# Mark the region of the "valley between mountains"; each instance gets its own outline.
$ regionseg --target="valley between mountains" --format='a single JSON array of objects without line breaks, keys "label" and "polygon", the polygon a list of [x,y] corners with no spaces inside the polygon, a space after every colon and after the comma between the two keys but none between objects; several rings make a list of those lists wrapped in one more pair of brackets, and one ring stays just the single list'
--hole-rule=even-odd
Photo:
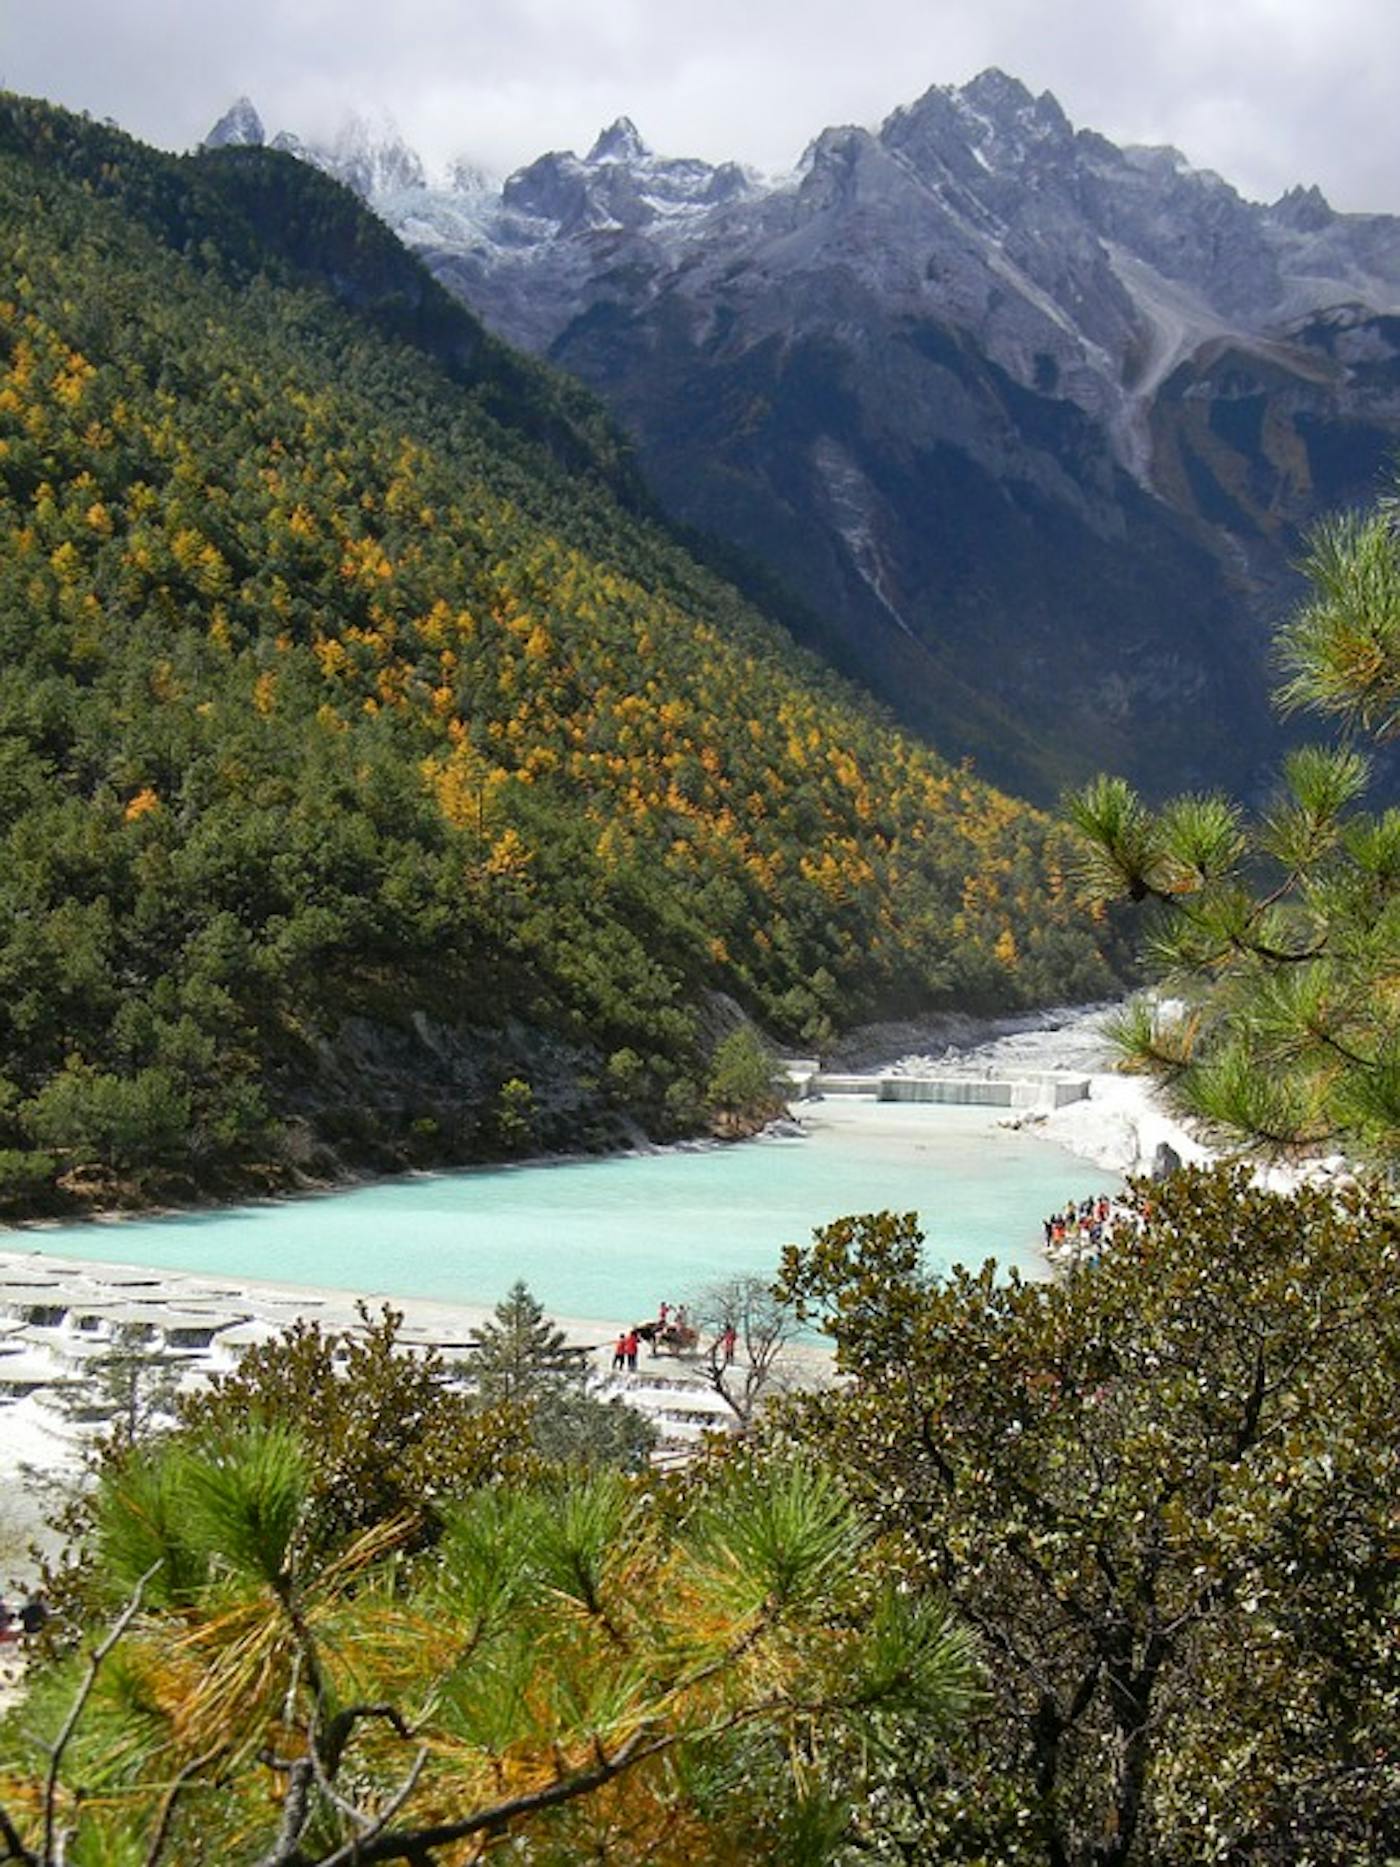
[{"label": "valley between mountains", "polygon": [[1077,905],[1065,829],[907,733],[688,552],[657,515],[618,433],[586,389],[496,340],[342,184],[281,152],[231,147],[177,159],[42,103],[0,98],[0,629],[0,838],[0,1202],[10,1213],[225,1196],[384,1169],[616,1146],[760,1118],[772,1090],[760,1040],[811,1050],[860,1020],[952,1005],[987,1010],[1103,996],[1121,963],[1110,928]]}]

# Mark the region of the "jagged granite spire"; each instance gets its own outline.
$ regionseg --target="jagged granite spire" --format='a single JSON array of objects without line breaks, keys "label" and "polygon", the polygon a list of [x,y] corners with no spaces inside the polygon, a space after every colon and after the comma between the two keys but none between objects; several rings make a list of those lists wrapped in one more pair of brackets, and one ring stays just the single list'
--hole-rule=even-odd
[{"label": "jagged granite spire", "polygon": [[201,147],[208,149],[223,147],[262,147],[265,141],[264,126],[257,110],[247,96],[240,96],[232,106],[224,113],[203,140]]},{"label": "jagged granite spire", "polygon": [[642,139],[635,125],[629,117],[621,116],[600,133],[585,160],[590,166],[606,162],[629,162],[648,159],[653,153]]},{"label": "jagged granite spire", "polygon": [[220,119],[201,144],[205,149],[232,146],[267,146],[308,163],[335,177],[369,202],[397,193],[425,189],[426,179],[423,162],[405,142],[387,113],[374,120],[355,115],[347,117],[331,143],[311,143],[292,133],[280,131],[268,142],[262,120],[250,100],[242,96]]},{"label": "jagged granite spire", "polygon": [[992,115],[1019,113],[1032,107],[1037,100],[1023,82],[996,66],[988,66],[961,87],[959,94],[967,103]]},{"label": "jagged granite spire", "polygon": [[1336,219],[1335,212],[1318,186],[1314,184],[1305,188],[1298,184],[1285,192],[1273,205],[1270,211],[1275,221],[1304,233],[1320,232]]}]

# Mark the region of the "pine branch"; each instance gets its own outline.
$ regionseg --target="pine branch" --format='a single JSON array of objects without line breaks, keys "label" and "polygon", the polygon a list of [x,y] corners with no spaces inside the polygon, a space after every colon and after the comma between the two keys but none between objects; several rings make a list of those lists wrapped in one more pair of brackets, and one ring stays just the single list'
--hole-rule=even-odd
[{"label": "pine branch", "polygon": [[304,1859],[300,1852],[299,1843],[309,1817],[310,1795],[314,1780],[314,1769],[309,1756],[295,1760],[288,1767],[288,1784],[284,1799],[278,1835],[270,1850],[260,1858],[254,1867],[303,1867]]},{"label": "pine branch", "polygon": [[[479,1834],[504,1834],[515,1821],[561,1806],[595,1791],[644,1760],[681,1741],[679,1732],[648,1739],[643,1725],[617,1750],[590,1768],[540,1789],[495,1803],[455,1822],[441,1823],[428,1828],[385,1833],[359,1841],[356,1854],[337,1854],[316,1867],[330,1867],[336,1860],[354,1860],[366,1867],[381,1861],[412,1860]],[[290,1857],[285,1860],[269,1860],[258,1867],[294,1867]]]}]

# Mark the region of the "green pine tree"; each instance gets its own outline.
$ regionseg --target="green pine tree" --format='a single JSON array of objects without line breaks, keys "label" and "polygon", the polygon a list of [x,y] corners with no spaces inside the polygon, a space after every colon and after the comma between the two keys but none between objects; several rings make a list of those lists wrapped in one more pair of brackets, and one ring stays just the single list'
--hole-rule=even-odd
[{"label": "green pine tree", "polygon": [[724,1038],[715,1051],[706,1092],[716,1114],[759,1119],[778,1113],[784,1107],[777,1062],[768,1047],[750,1026],[740,1027]]},{"label": "green pine tree", "polygon": [[474,1384],[485,1403],[531,1405],[559,1397],[568,1390],[581,1391],[587,1375],[587,1350],[569,1345],[563,1331],[551,1322],[522,1279],[517,1280],[503,1301],[495,1305],[494,1320],[484,1324],[471,1369]]}]

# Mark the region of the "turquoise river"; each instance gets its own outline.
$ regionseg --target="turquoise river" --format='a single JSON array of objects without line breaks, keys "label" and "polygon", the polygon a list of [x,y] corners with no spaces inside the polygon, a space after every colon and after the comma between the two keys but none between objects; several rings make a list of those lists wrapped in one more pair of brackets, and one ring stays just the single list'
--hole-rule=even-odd
[{"label": "turquoise river", "polygon": [[930,1266],[995,1258],[1034,1275],[1040,1268],[1041,1217],[1066,1201],[1117,1185],[1117,1180],[1035,1136],[997,1126],[995,1110],[824,1101],[804,1107],[807,1137],[629,1156],[391,1179],[333,1194],[197,1213],[0,1233],[0,1243],[57,1255],[461,1304],[491,1304],[520,1276],[554,1315],[578,1319],[620,1319],[651,1314],[662,1297],[678,1302],[734,1272],[772,1273],[784,1244],[807,1242],[813,1228],[845,1214],[887,1209],[920,1213]]}]

